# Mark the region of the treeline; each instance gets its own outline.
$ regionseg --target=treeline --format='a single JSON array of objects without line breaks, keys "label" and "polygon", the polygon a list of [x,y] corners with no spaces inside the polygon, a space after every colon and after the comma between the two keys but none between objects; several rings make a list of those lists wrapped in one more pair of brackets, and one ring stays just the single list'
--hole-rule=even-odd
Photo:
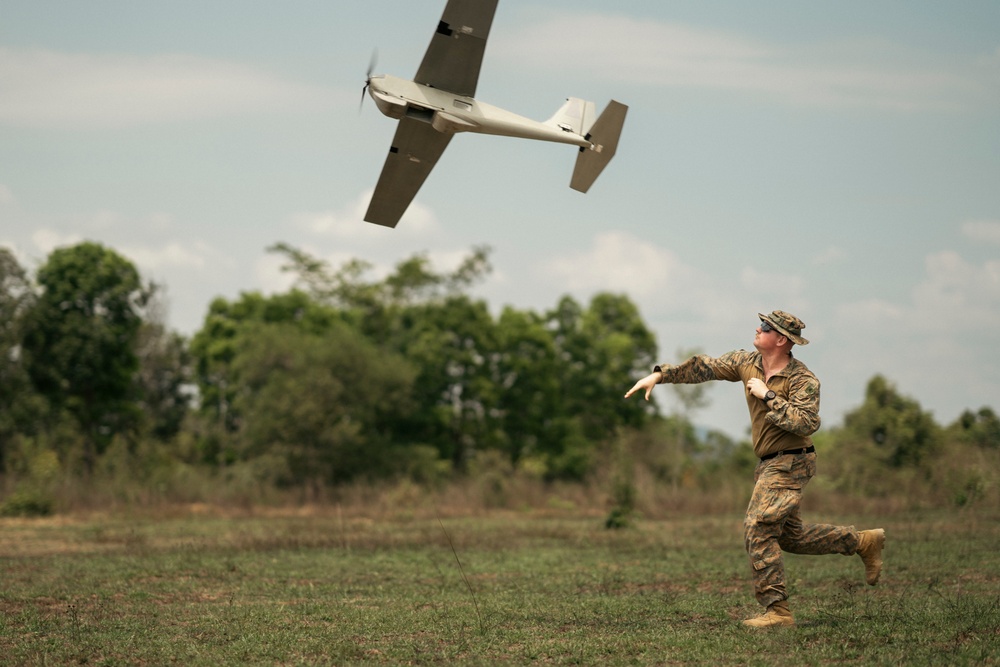
[{"label": "treeline", "polygon": [[[350,483],[402,479],[430,486],[482,472],[484,465],[534,477],[542,484],[560,481],[584,484],[598,476],[615,478],[611,493],[618,509],[626,513],[634,504],[636,465],[657,482],[673,488],[712,488],[727,473],[744,475],[754,462],[748,444],[694,429],[690,415],[704,400],[696,387],[676,387],[682,412],[664,417],[652,403],[622,400],[623,388],[658,361],[655,339],[628,296],[602,292],[584,305],[567,296],[543,313],[506,307],[496,316],[468,290],[490,271],[488,249],[476,247],[453,272],[437,272],[421,254],[403,261],[383,279],[370,279],[371,267],[356,259],[337,268],[284,244],[274,246],[298,281],[292,291],[270,296],[254,293],[212,301],[202,327],[189,340],[167,329],[159,312],[158,287],[144,282],[133,264],[111,249],[89,242],[54,250],[32,277],[7,249],[0,248],[0,440],[1,513],[47,513],[115,480],[127,479],[167,499],[197,499],[205,485],[237,485],[251,497],[287,488],[311,499]],[[1000,421],[989,407],[967,412],[945,428],[882,377],[871,379],[863,403],[837,427],[820,432],[816,446],[838,450],[831,479],[847,493],[883,494],[886,470],[927,481],[946,475],[956,503],[976,502],[995,487]],[[958,449],[975,464],[940,470],[941,453]],[[57,493],[69,480],[82,490],[76,497]]]}]

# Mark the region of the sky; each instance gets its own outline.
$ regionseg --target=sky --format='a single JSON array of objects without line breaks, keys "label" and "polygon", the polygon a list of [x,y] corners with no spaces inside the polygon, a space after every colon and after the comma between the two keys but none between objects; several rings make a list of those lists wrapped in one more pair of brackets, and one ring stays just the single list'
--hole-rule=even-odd
[{"label": "sky", "polygon": [[[167,325],[188,336],[199,329],[213,298],[287,291],[293,282],[269,247],[281,241],[339,265],[352,257],[371,263],[373,280],[418,253],[440,270],[449,270],[478,246],[490,246],[493,272],[473,291],[497,312],[506,305],[544,313],[567,294],[584,304],[601,291],[628,295],[656,336],[662,362],[693,348],[713,356],[751,346],[759,312],[783,309],[805,320],[810,345],[794,351],[821,379],[823,425],[833,427],[862,402],[868,380],[880,373],[946,426],[967,409],[1000,408],[1000,64],[1000,4],[993,0],[678,1],[500,0],[487,47],[476,98],[531,118],[546,120],[570,95],[594,101],[599,110],[612,98],[630,106],[617,155],[586,196],[568,188],[575,147],[467,133],[456,137],[395,230],[361,221],[396,125],[360,95],[373,54],[377,71],[412,78],[444,7],[444,0],[138,2],[134,0],[0,0],[0,242],[34,271],[53,249],[87,240],[103,243],[134,262],[145,279],[163,285]],[[740,438],[747,433],[746,409],[740,388],[719,382],[694,420]],[[659,388],[654,394],[665,413],[680,408],[672,393]],[[608,390],[624,394],[632,379]]]}]

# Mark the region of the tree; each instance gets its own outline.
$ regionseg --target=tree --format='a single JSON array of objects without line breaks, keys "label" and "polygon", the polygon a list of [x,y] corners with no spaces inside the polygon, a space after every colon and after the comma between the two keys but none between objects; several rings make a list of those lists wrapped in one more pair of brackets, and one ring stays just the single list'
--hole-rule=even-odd
[{"label": "tree", "polygon": [[475,247],[453,272],[434,272],[426,255],[417,254],[398,263],[394,272],[380,281],[367,281],[363,278],[373,267],[368,263],[354,258],[335,270],[327,262],[283,243],[278,243],[268,249],[272,252],[283,255],[286,259],[283,270],[296,274],[296,284],[304,288],[315,301],[346,313],[357,327],[374,340],[392,345],[398,332],[396,328],[400,323],[400,310],[419,305],[442,302],[446,298],[462,295],[467,288],[481,279],[491,271],[489,260],[490,249],[485,246]]},{"label": "tree", "polygon": [[191,357],[184,337],[175,332],[170,332],[159,322],[144,322],[139,332],[136,349],[139,362],[137,377],[140,404],[146,419],[150,433],[159,440],[166,441],[178,434],[189,409],[192,396],[191,387],[192,380]]},{"label": "tree", "polygon": [[391,349],[413,364],[417,373],[414,382],[414,409],[397,424],[398,432],[420,443],[432,445],[458,470],[464,469],[473,450],[497,447],[500,437],[500,421],[497,409],[498,389],[494,383],[492,367],[497,348],[494,322],[485,303],[462,295],[447,298],[440,302],[433,302],[396,309],[395,328],[397,335]]},{"label": "tree", "polygon": [[653,411],[648,405],[621,400],[622,388],[637,369],[647,370],[655,361],[655,341],[632,302],[623,295],[598,294],[584,310],[568,296],[553,311],[542,316],[506,308],[498,321],[493,318],[486,303],[468,296],[466,289],[490,270],[487,248],[476,248],[453,272],[435,272],[426,256],[418,254],[397,264],[394,271],[381,280],[366,280],[370,266],[354,259],[335,271],[323,261],[281,243],[270,249],[287,257],[286,269],[293,272],[312,298],[331,309],[382,349],[405,358],[415,368],[411,411],[389,416],[390,425],[399,441],[432,446],[458,470],[479,450],[502,450],[514,463],[527,454],[541,454],[554,475],[582,476],[594,443],[609,440],[620,426],[641,426]]},{"label": "tree", "polygon": [[0,246],[0,473],[6,468],[8,448],[16,434],[32,428],[40,408],[24,366],[22,343],[23,339],[25,319],[34,304],[35,295],[27,273],[8,249]]},{"label": "tree", "polygon": [[417,254],[396,264],[395,270],[380,281],[366,281],[364,276],[372,266],[354,259],[335,271],[325,262],[281,243],[270,249],[287,257],[286,269],[297,274],[298,281],[319,302],[340,312],[341,316],[381,348],[403,356],[417,368],[413,394],[414,411],[394,417],[394,427],[400,438],[437,448],[441,456],[462,469],[473,449],[493,447],[500,439],[491,367],[495,354],[494,323],[485,303],[470,298],[463,292],[489,272],[488,247],[475,248],[452,272],[436,272],[425,255]]},{"label": "tree", "polygon": [[520,311],[508,306],[502,312],[497,323],[497,353],[494,370],[497,401],[504,439],[503,446],[513,464],[526,455],[542,455],[549,458],[550,464],[563,453],[566,433],[562,427],[564,416],[559,408],[562,402],[559,360],[554,338],[543,317],[531,312]]},{"label": "tree", "polygon": [[138,422],[134,377],[139,365],[135,348],[142,319],[142,311],[151,291],[143,286],[136,268],[127,259],[97,243],[86,242],[53,251],[36,275],[41,292],[27,319],[23,346],[27,369],[35,388],[48,399],[54,409],[67,411],[76,421],[83,435],[83,462],[88,472],[92,470],[97,457],[115,435],[129,431]]},{"label": "tree", "polygon": [[233,364],[233,377],[238,381],[234,406],[240,415],[238,435],[244,447],[243,458],[265,457],[282,462],[284,475],[276,475],[283,483],[309,484],[315,487],[348,480],[363,474],[383,474],[389,466],[391,435],[385,432],[386,416],[406,408],[413,373],[403,359],[385,354],[348,326],[338,322],[321,334],[304,331],[293,323],[270,323],[243,330]]},{"label": "tree", "polygon": [[138,370],[136,374],[137,399],[144,417],[143,422],[144,431],[163,443],[168,441],[180,432],[194,396],[192,362],[186,339],[178,333],[169,331],[164,323],[163,302],[161,298],[165,287],[153,284],[144,312],[144,320],[137,335],[136,350],[138,361]]},{"label": "tree", "polygon": [[919,464],[939,444],[941,433],[931,414],[923,411],[914,399],[899,394],[894,385],[880,375],[876,375],[868,383],[863,404],[855,410],[845,415],[844,426],[848,433],[872,444],[886,463],[893,467],[900,467]]},{"label": "tree", "polygon": [[623,401],[621,388],[628,383],[628,379],[638,374],[647,374],[655,362],[656,350],[655,338],[642,320],[637,308],[626,295],[599,293],[593,297],[587,309],[583,310],[571,297],[564,297],[556,308],[546,316],[553,333],[561,362],[559,370],[566,412],[580,416],[585,437],[592,442],[604,441],[622,426],[639,427],[646,423],[650,408],[644,402]]},{"label": "tree", "polygon": [[233,411],[232,404],[237,385],[232,377],[232,364],[239,350],[240,341],[246,332],[264,324],[289,323],[306,332],[319,333],[326,331],[334,322],[343,318],[337,311],[320,303],[301,290],[293,290],[288,293],[266,297],[257,292],[243,293],[238,300],[231,302],[221,297],[212,301],[201,329],[193,336],[190,346],[195,378],[199,391],[201,412],[221,427],[223,433],[235,431],[238,414]]},{"label": "tree", "polygon": [[990,407],[984,406],[977,411],[965,410],[949,428],[951,432],[957,435],[959,439],[985,449],[1000,449],[1000,419]]},{"label": "tree", "polygon": [[0,246],[0,343],[6,353],[4,362],[14,357],[20,344],[24,314],[30,307],[34,299],[31,282],[27,274],[9,249]]}]

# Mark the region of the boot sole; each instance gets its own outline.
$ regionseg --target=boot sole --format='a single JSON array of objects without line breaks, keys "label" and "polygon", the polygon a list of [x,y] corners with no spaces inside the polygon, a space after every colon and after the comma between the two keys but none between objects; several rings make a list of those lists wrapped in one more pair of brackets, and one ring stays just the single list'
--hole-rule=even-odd
[{"label": "boot sole", "polygon": [[742,622],[743,627],[754,629],[766,629],[788,627],[795,627],[795,621],[787,622],[776,622],[764,624],[754,624],[747,621]]}]

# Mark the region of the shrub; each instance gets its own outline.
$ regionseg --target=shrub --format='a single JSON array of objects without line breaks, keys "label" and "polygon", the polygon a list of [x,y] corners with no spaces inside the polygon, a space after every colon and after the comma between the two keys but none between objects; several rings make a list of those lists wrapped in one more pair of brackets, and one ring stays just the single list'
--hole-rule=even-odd
[{"label": "shrub", "polygon": [[0,506],[0,516],[7,517],[31,517],[48,516],[53,513],[54,505],[53,499],[47,494],[36,489],[24,488],[16,491],[6,498]]}]

